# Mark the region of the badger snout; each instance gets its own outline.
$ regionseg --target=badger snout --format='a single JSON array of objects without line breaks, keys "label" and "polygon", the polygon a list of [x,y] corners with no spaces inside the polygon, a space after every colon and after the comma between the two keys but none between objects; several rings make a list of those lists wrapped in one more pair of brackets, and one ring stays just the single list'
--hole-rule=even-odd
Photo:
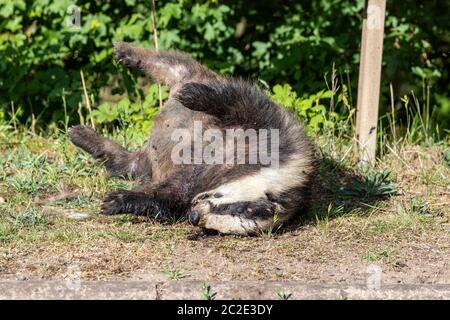
[{"label": "badger snout", "polygon": [[197,226],[200,220],[200,213],[196,210],[192,210],[194,211],[191,211],[188,217],[188,219],[189,223],[195,226]]},{"label": "badger snout", "polygon": [[193,204],[189,213],[187,217],[188,221],[191,225],[203,227],[205,220],[210,213],[210,212],[212,205],[210,201],[206,199],[200,200],[193,199]]}]

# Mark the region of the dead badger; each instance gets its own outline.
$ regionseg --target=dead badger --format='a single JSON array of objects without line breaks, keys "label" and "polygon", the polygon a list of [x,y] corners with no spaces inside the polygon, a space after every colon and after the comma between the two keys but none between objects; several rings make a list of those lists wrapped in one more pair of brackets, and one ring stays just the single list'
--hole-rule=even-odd
[{"label": "dead badger", "polygon": [[[246,81],[221,76],[201,65],[186,54],[175,51],[158,51],[134,47],[126,42],[115,43],[115,58],[126,66],[140,69],[158,82],[170,86],[170,96],[160,114],[155,117],[151,136],[145,146],[137,152],[130,152],[115,142],[99,135],[86,126],[77,126],[70,128],[69,135],[73,143],[104,163],[110,176],[132,177],[140,181],[139,186],[132,191],[118,190],[107,195],[102,206],[102,213],[111,215],[125,213],[150,216],[158,219],[186,215],[190,223],[226,234],[254,235],[282,224],[305,207],[316,164],[315,149],[295,118],[284,109],[279,107],[253,84]],[[195,158],[200,154],[197,149],[208,151],[213,140],[225,150],[213,150],[213,162]],[[262,151],[269,151],[271,160],[276,160],[276,164],[259,161],[248,161],[257,157],[260,161]],[[222,143],[216,136],[234,133],[234,138]],[[205,137],[206,133],[211,131],[216,134],[215,139]],[[253,139],[252,134],[262,132],[257,139]],[[183,138],[182,132],[192,135]],[[203,135],[203,140],[195,139]],[[180,163],[179,156],[184,156]]]}]

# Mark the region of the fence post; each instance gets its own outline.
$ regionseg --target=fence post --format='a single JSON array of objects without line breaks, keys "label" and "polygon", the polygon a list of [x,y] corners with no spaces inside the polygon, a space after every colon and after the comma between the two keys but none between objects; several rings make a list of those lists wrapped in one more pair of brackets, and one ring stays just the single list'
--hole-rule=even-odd
[{"label": "fence post", "polygon": [[357,106],[356,139],[359,152],[359,160],[365,162],[375,162],[378,115],[379,104],[383,43],[386,0],[366,0],[365,4],[363,22],[359,73]]}]

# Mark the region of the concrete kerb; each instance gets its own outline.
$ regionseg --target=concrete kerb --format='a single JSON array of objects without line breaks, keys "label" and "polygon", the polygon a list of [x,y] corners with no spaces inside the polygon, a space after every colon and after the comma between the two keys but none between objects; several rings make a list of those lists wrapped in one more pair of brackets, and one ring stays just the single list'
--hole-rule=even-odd
[{"label": "concrete kerb", "polygon": [[[450,299],[450,284],[398,285],[383,285],[377,289],[370,289],[365,286],[347,285],[330,285],[308,284],[291,281],[242,281],[216,282],[212,281],[207,283],[210,288],[210,294],[215,294],[215,299],[253,299],[257,300],[264,299],[279,299],[283,297],[295,300],[322,299],[334,299],[338,300],[347,299],[355,300],[360,299]],[[204,281],[170,281],[166,282],[148,281],[81,281],[77,282],[65,281],[36,281],[0,281],[0,299],[147,299],[151,300],[158,299],[188,300],[195,299],[204,299]]]}]

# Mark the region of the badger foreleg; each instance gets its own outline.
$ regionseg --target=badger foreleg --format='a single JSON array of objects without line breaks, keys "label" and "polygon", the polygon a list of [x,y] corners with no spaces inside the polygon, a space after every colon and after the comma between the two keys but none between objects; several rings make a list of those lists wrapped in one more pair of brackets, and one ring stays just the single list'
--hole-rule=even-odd
[{"label": "badger foreleg", "polygon": [[132,191],[120,189],[110,193],[105,198],[101,209],[101,213],[109,215],[126,213],[138,215],[144,215],[162,220],[170,218],[179,217],[186,213],[190,203],[191,197],[191,185],[184,180],[185,176],[182,172],[174,174],[165,181],[160,183],[156,183],[144,184]]},{"label": "badger foreleg", "polygon": [[107,215],[122,214],[129,213],[139,215],[144,215],[162,220],[167,219],[171,217],[171,212],[167,201],[153,197],[148,194],[141,192],[120,189],[110,193],[104,198],[102,207],[101,208],[101,213]]}]

